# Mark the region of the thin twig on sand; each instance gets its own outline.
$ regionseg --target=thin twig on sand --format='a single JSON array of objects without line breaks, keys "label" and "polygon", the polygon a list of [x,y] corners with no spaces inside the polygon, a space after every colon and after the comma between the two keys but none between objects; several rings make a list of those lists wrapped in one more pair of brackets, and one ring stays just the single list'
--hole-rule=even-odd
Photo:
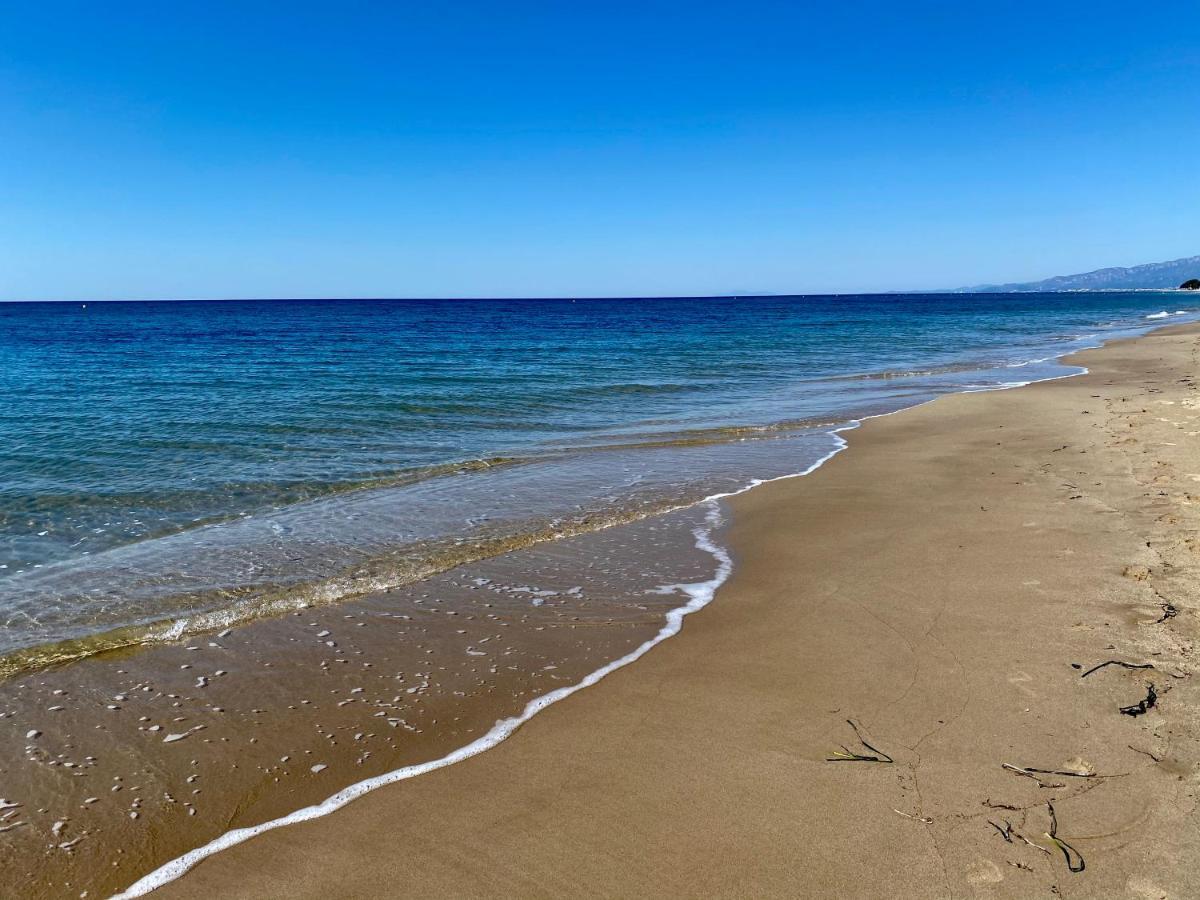
[{"label": "thin twig on sand", "polygon": [[1010,804],[996,803],[991,802],[989,797],[982,802],[983,805],[993,809],[1001,809],[1015,811],[1019,811],[1024,808]]},{"label": "thin twig on sand", "polygon": [[1030,778],[1036,782],[1040,788],[1061,788],[1066,786],[1062,783],[1045,781],[1029,770],[1007,763],[1002,763],[1002,768],[1013,772],[1019,775]]},{"label": "thin twig on sand", "polygon": [[1037,844],[1023,835],[1013,830],[1013,835],[1029,846],[1049,856],[1051,854],[1048,849]]},{"label": "thin twig on sand", "polygon": [[1033,773],[1085,778],[1102,777],[1093,772],[1081,772],[1066,770],[1053,770],[1031,767],[1016,767],[1026,773]]},{"label": "thin twig on sand", "polygon": [[995,822],[988,820],[988,824],[995,828],[1003,839],[1010,844],[1014,842],[1013,838],[1020,840],[1025,844],[1050,856],[1050,851],[1032,841],[1014,829],[1010,821],[1006,820],[1003,828]]}]

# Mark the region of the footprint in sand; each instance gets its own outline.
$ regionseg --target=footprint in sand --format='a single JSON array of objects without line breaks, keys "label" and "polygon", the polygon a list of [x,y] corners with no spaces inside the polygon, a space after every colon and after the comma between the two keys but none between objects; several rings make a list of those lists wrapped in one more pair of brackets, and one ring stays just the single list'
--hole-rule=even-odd
[{"label": "footprint in sand", "polygon": [[980,859],[967,868],[966,877],[969,884],[994,884],[1004,881],[1004,875],[994,862],[984,859]]}]

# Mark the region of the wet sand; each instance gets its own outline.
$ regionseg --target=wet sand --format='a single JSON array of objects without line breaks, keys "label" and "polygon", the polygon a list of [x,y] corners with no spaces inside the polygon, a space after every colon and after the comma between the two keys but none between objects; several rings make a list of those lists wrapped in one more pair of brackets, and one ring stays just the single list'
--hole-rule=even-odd
[{"label": "wet sand", "polygon": [[[162,897],[483,896],[1200,897],[1200,831],[1195,826],[1200,754],[1195,642],[1200,551],[1200,330],[1180,327],[1077,356],[1092,374],[1005,392],[954,396],[867,424],[849,436],[850,448],[808,477],[767,485],[733,500],[735,574],[710,605],[646,658],[540,714],[499,747],[460,764],[378,791],[325,818],[273,831],[219,854],[155,894]],[[830,760],[843,744],[848,753],[895,761]],[[1083,674],[1109,659],[1153,668],[1111,666]],[[1155,705],[1132,714],[1154,685]],[[1051,831],[1072,850],[1073,873]],[[857,722],[868,749],[845,720]],[[1061,773],[1016,772],[1003,765]]]},{"label": "wet sand", "polygon": [[109,896],[160,865],[233,829],[259,824],[321,801],[350,784],[444,756],[487,734],[498,719],[518,714],[529,700],[572,685],[656,635],[667,613],[688,599],[670,585],[713,578],[713,554],[697,548],[693,528],[706,520],[707,510],[692,508],[626,525],[543,543],[458,568],[391,591],[134,651],[111,652],[0,682],[0,867],[23,898]]}]

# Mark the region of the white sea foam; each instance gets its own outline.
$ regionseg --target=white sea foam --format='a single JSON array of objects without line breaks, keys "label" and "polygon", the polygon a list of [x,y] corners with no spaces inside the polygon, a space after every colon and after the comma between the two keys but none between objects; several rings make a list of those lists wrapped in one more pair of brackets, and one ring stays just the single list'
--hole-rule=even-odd
[{"label": "white sea foam", "polygon": [[[1026,386],[1035,382],[1031,381],[1009,381],[986,385],[981,385],[963,388],[961,392],[966,394],[996,391],[1009,389]],[[1055,378],[1040,379],[1037,381],[1054,380],[1059,377],[1071,377],[1076,374],[1083,374],[1081,373],[1070,373],[1063,376],[1055,376]]]},{"label": "white sea foam", "polygon": [[1149,320],[1161,319],[1167,317],[1171,314],[1165,310],[1157,313],[1147,315],[1145,318]]},{"label": "white sea foam", "polygon": [[1015,362],[1005,364],[1004,368],[1020,368],[1031,365],[1053,361],[1059,359],[1064,354],[1060,353],[1059,354]]}]

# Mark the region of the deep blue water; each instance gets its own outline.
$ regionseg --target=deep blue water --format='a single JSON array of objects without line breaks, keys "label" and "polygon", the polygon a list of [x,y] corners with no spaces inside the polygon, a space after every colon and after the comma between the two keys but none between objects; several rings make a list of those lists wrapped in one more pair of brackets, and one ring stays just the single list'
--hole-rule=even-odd
[{"label": "deep blue water", "polygon": [[1046,359],[1160,322],[1147,315],[1179,309],[1186,298],[1152,292],[999,295],[913,295],[645,300],[405,301],[274,301],[165,303],[0,304],[0,651],[213,610],[269,595],[317,591],[322,599],[421,575],[432,559],[492,552],[519,534],[542,536],[655,509],[800,468],[828,448],[827,423],[911,404],[937,393],[1046,377],[1066,371]]}]

